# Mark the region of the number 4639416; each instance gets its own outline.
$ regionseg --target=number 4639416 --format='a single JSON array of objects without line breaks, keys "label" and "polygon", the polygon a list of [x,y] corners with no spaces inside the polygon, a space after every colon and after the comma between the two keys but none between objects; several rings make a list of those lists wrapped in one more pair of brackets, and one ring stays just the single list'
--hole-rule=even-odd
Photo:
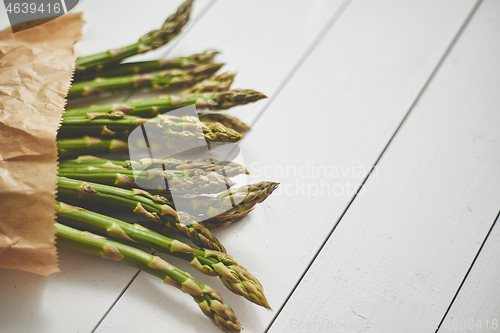
[{"label": "number 4639416", "polygon": [[26,13],[24,14],[31,13],[46,13],[44,12],[51,13],[57,14],[61,12],[62,8],[60,3],[28,3],[25,2],[21,3],[9,3],[6,9],[7,13]]},{"label": "number 4639416", "polygon": [[474,331],[481,330],[497,330],[499,327],[498,319],[488,320],[490,319],[468,319],[470,320],[462,319],[450,319],[445,321],[446,322],[442,325],[446,328],[453,330],[460,329],[462,330],[467,329],[471,330],[474,329]]}]

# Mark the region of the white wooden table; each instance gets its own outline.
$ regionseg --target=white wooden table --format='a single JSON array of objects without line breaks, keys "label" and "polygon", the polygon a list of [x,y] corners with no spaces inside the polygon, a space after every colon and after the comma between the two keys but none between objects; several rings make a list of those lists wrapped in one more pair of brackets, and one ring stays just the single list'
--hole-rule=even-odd
[{"label": "white wooden table", "polygon": [[[190,23],[178,40],[141,58],[182,56],[214,47],[222,52],[218,59],[228,63],[225,69],[239,70],[234,87],[257,89],[267,94],[269,99],[230,111],[253,126],[241,146],[253,180],[278,180],[281,188],[243,221],[215,233],[230,253],[261,280],[273,311],[264,310],[227,291],[218,280],[193,273],[195,277],[219,290],[237,314],[247,333],[270,332],[479,332],[499,331],[500,309],[500,226],[495,226],[500,207],[500,0],[324,0],[284,2],[257,0],[198,0]],[[17,271],[0,270],[0,332],[219,332],[188,297],[154,278],[122,264],[59,248],[60,273],[45,277]],[[86,22],[84,40],[76,46],[80,56],[124,45],[159,25],[182,1],[160,1],[86,0],[75,9],[83,11]],[[8,25],[4,6],[0,6],[1,29]]]}]

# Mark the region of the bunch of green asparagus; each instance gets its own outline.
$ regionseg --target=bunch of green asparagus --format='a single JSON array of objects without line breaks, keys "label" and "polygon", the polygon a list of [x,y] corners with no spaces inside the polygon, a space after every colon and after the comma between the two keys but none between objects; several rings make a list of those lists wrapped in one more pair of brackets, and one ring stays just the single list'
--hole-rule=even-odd
[{"label": "bunch of green asparagus", "polygon": [[[247,89],[231,89],[235,73],[216,73],[225,64],[213,62],[218,52],[212,50],[173,59],[136,62],[122,62],[127,58],[161,47],[178,35],[189,20],[193,0],[187,0],[163,24],[160,29],[151,31],[129,46],[79,58],[76,62],[75,80],[68,94],[70,102],[76,98],[86,98],[94,104],[95,97],[133,89],[157,91],[173,90],[170,94],[151,99],[67,109],[58,136],[59,166],[57,216],[57,244],[124,263],[156,276],[191,296],[206,316],[224,332],[240,332],[242,327],[232,310],[214,289],[196,280],[188,273],[172,265],[154,253],[159,252],[184,260],[195,269],[205,274],[218,277],[229,290],[263,307],[270,308],[260,282],[228,254],[225,248],[212,232],[214,228],[224,227],[242,219],[277,188],[278,184],[268,181],[237,187],[233,177],[249,173],[243,165],[230,161],[219,161],[212,158],[183,159],[171,158],[157,159],[153,157],[132,160],[122,157],[132,149],[129,143],[130,133],[148,126],[155,129],[161,146],[172,147],[182,138],[193,137],[210,145],[239,142],[250,128],[236,117],[214,112],[257,101],[267,96],[259,92]],[[194,117],[173,115],[170,111],[189,105],[208,110]],[[133,223],[112,217],[114,210],[142,216],[148,221]],[[186,238],[193,246],[172,237],[177,235]],[[154,145],[147,144],[147,150],[154,151]],[[143,249],[154,249],[153,254]]]}]

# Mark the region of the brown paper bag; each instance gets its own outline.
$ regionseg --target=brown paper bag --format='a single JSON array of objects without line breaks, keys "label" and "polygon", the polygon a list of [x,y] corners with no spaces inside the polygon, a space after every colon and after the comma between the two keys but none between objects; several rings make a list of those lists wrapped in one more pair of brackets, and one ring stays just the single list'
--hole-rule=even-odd
[{"label": "brown paper bag", "polygon": [[14,34],[10,27],[0,32],[0,267],[22,270],[44,275],[58,271],[55,244],[55,202],[57,167],[56,135],[66,101],[65,97],[69,88],[75,61],[73,46],[81,37],[82,17],[80,13],[64,15],[49,22]]}]

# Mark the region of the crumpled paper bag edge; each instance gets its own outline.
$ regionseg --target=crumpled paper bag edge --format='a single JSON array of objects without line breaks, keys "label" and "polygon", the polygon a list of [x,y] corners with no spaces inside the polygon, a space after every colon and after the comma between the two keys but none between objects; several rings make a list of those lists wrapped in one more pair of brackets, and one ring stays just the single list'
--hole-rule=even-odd
[{"label": "crumpled paper bag edge", "polygon": [[[51,215],[46,217],[52,219],[53,223],[51,223],[52,228],[51,232],[52,236],[48,244],[50,247],[48,256],[44,251],[43,255],[47,258],[43,266],[36,262],[30,262],[29,255],[23,254],[24,250],[29,253],[30,246],[22,247],[16,246],[20,239],[12,240],[11,244],[5,248],[0,250],[0,267],[10,269],[15,269],[46,276],[60,271],[58,266],[59,262],[56,245],[56,229],[55,225],[56,219],[56,212],[53,208]],[[63,18],[66,20],[75,20],[79,30],[75,39],[74,37],[71,49],[72,57],[71,61],[72,67],[68,80],[65,83],[64,91],[66,95],[73,81],[76,56],[74,46],[81,39],[82,35],[81,28],[84,22],[81,13],[71,13],[62,16],[54,21]],[[54,202],[51,207],[55,207],[57,191],[57,177],[56,179],[50,192],[50,201]],[[63,97],[63,101],[60,112],[55,136],[62,123],[62,117],[67,103],[67,99]],[[56,143],[54,139],[54,152],[53,156],[54,160],[55,178],[57,175],[59,164]],[[26,263],[22,268],[16,263],[23,260]],[[28,155],[26,160],[36,159],[38,158]],[[9,256],[9,253],[14,251],[16,254]],[[43,159],[47,158],[42,155],[39,156]],[[13,160],[17,160],[15,157]]]}]

